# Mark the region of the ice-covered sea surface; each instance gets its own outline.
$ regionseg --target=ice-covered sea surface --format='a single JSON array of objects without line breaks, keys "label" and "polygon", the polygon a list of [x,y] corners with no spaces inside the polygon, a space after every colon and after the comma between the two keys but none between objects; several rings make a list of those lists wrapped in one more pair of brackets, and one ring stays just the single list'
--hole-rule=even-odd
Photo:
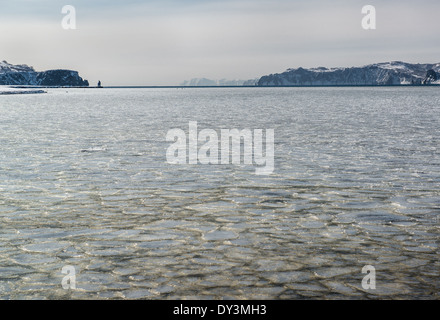
[{"label": "ice-covered sea surface", "polygon": [[[355,299],[406,298],[439,299],[440,281],[439,241],[440,203],[440,91],[435,88],[217,88],[211,89],[49,89],[46,95],[0,96],[0,299],[228,299]],[[173,165],[166,162],[167,131],[176,127],[188,131],[188,121],[197,121],[200,129],[275,129],[275,172],[268,176],[257,176],[252,165]],[[364,289],[362,268],[368,264],[376,269],[376,289]],[[64,290],[62,284],[64,266],[73,266],[76,278],[76,289]]]},{"label": "ice-covered sea surface", "polygon": [[25,94],[36,94],[45,93],[45,91],[41,89],[33,88],[15,88],[13,87],[0,85],[0,95]]}]

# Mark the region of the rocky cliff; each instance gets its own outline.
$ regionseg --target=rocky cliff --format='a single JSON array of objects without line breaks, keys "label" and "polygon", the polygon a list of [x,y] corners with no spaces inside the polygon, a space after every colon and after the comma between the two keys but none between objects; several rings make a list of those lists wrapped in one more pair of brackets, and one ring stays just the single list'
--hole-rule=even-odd
[{"label": "rocky cliff", "polygon": [[0,85],[38,86],[66,86],[71,87],[75,86],[85,87],[89,86],[88,81],[82,79],[77,71],[67,70],[51,70],[40,72],[35,71],[34,68],[26,65],[14,65],[10,64],[3,60],[0,64]]},{"label": "rocky cliff", "polygon": [[440,63],[436,64],[412,64],[399,61],[380,63],[360,67],[342,68],[327,68],[323,67],[308,69],[301,68],[295,69],[291,69],[279,74],[273,74],[261,77],[257,85],[260,86],[326,86],[349,85],[413,85],[432,84],[437,82],[440,78]]}]

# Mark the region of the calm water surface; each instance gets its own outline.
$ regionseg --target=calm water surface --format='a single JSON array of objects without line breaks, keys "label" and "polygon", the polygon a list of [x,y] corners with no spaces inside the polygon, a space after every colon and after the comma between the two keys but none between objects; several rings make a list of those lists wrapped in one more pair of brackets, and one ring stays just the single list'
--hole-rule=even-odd
[{"label": "calm water surface", "polygon": [[[440,208],[440,89],[428,88],[217,88],[213,89],[52,89],[41,95],[5,96],[0,98],[0,299],[199,299],[315,299],[440,298],[439,224]],[[257,176],[252,165],[173,165],[166,162],[167,130],[178,128],[188,131],[188,121],[197,121],[200,129],[275,129],[275,172],[269,176]],[[61,269],[68,265],[75,267],[77,290],[63,290]],[[376,267],[376,290],[364,290],[361,284],[365,264]]]}]

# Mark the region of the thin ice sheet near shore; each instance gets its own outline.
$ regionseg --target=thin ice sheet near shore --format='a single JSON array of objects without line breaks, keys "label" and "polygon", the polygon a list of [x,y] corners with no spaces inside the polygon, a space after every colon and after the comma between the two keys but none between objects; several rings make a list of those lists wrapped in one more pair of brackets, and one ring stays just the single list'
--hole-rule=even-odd
[{"label": "thin ice sheet near shore", "polygon": [[46,91],[39,89],[33,89],[15,88],[7,86],[0,86],[0,95],[22,94],[35,94],[46,93]]}]

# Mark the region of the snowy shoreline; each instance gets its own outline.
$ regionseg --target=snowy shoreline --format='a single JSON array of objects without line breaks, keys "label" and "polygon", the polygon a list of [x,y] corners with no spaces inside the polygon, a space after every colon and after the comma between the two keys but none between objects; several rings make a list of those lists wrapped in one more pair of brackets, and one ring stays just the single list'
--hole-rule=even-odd
[{"label": "snowy shoreline", "polygon": [[19,89],[5,86],[0,86],[0,95],[4,95],[21,94],[36,94],[47,93],[47,92],[43,90],[29,89]]}]

